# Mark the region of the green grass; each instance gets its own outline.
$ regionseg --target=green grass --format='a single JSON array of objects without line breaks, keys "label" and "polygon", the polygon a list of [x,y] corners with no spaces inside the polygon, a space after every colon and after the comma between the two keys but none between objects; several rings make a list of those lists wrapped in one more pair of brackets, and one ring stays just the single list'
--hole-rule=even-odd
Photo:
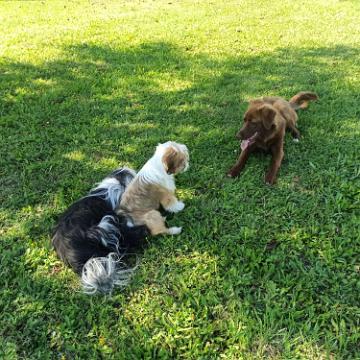
[{"label": "green grass", "polygon": [[[360,2],[354,1],[320,0],[197,1],[144,1],[42,2],[0,2],[0,96],[1,146],[0,169],[0,290],[0,357],[7,359],[214,359],[360,359],[360,240],[360,180],[359,112],[360,94]],[[171,139],[187,144],[191,153],[191,168],[177,179],[179,197],[186,203],[185,211],[170,218],[168,223],[185,227],[181,236],[151,238],[141,257],[141,265],[129,287],[108,297],[82,295],[77,277],[57,259],[51,247],[49,234],[60,213],[120,163],[139,169],[151,155],[156,144]],[[321,99],[299,114],[302,141],[295,145],[287,135],[284,161],[276,187],[264,186],[263,177],[270,160],[268,156],[253,156],[240,179],[228,180],[224,175],[237,157],[238,143],[234,136],[240,125],[247,99],[265,95],[289,97],[302,90],[316,91]]]}]

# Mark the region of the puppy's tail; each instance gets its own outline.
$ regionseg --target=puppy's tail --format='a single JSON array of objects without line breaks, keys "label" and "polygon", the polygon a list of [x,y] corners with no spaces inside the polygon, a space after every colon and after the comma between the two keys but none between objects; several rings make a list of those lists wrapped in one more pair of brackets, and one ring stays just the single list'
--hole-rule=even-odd
[{"label": "puppy's tail", "polygon": [[110,293],[114,287],[125,287],[129,282],[134,272],[138,265],[129,268],[122,260],[126,253],[120,247],[120,239],[122,239],[122,245],[129,246],[136,246],[144,239],[147,234],[147,229],[143,226],[135,226],[121,225],[113,215],[105,215],[97,226],[89,229],[87,234],[90,241],[96,242],[103,247],[107,249],[107,256],[93,257],[88,260],[82,268],[81,275],[81,280],[84,292],[88,294],[94,294],[98,292],[103,293]]},{"label": "puppy's tail", "polygon": [[294,96],[289,100],[291,107],[295,110],[299,109],[303,109],[307,107],[309,101],[314,101],[318,99],[318,95],[312,92],[303,91],[305,92],[300,92]]}]

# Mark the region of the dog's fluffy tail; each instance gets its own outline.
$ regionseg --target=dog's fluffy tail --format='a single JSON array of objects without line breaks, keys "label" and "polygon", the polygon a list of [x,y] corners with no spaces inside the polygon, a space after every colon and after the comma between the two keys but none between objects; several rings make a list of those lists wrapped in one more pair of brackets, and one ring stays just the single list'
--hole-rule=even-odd
[{"label": "dog's fluffy tail", "polygon": [[[92,235],[106,248],[114,252],[110,252],[106,257],[95,257],[91,258],[84,264],[81,274],[81,280],[84,292],[88,294],[103,293],[111,293],[114,287],[125,287],[129,282],[131,277],[137,266],[130,268],[122,261],[123,255],[119,246],[119,240],[122,235],[117,225],[117,222],[113,216],[108,215],[103,217],[100,223],[95,227],[95,233]],[[90,194],[101,195],[110,203],[113,210],[115,209],[120,200],[123,193],[128,185],[136,174],[133,170],[126,168],[122,168],[115,171],[111,174],[112,177],[104,179]],[[94,231],[92,228],[88,232]]]},{"label": "dog's fluffy tail", "polygon": [[289,100],[291,107],[295,110],[299,109],[303,109],[307,107],[309,101],[314,101],[318,99],[318,97],[315,93],[311,92],[303,91],[305,92],[300,92],[294,96]]},{"label": "dog's fluffy tail", "polygon": [[134,226],[127,228],[126,233],[120,230],[120,224],[116,217],[109,215],[103,217],[98,225],[91,228],[87,231],[87,238],[91,241],[96,242],[100,245],[108,250],[107,256],[93,257],[88,260],[82,268],[81,274],[81,278],[84,292],[88,294],[93,294],[97,292],[104,293],[109,293],[117,286],[123,287],[127,285],[137,265],[133,267],[127,267],[122,260],[125,254],[124,249],[120,249],[120,240],[126,234],[127,241],[126,245],[131,245],[140,239],[144,238],[146,234],[146,227]]},{"label": "dog's fluffy tail", "polygon": [[128,284],[133,273],[137,266],[130,268],[125,265],[122,260],[122,256],[117,253],[112,252],[105,257],[98,257],[89,259],[85,264],[82,270],[81,279],[84,292],[88,294],[94,294],[98,292],[105,293],[111,293],[114,287],[124,287]]}]

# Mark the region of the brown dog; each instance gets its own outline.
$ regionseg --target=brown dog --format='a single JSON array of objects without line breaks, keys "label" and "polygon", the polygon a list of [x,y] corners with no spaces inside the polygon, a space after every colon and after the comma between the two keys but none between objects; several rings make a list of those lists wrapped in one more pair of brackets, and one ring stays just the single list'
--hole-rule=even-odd
[{"label": "brown dog", "polygon": [[242,171],[251,152],[258,148],[266,151],[270,151],[272,155],[272,160],[270,168],[265,177],[265,182],[269,184],[274,183],[283,158],[283,147],[285,134],[285,130],[289,129],[293,137],[294,141],[299,141],[300,134],[296,126],[298,117],[295,110],[307,107],[309,101],[318,99],[317,94],[310,92],[300,92],[288,101],[278,97],[266,97],[250,101],[249,106],[244,116],[244,124],[236,136],[237,139],[242,140],[241,145],[241,154],[238,160],[228,173],[228,177],[236,177]]}]

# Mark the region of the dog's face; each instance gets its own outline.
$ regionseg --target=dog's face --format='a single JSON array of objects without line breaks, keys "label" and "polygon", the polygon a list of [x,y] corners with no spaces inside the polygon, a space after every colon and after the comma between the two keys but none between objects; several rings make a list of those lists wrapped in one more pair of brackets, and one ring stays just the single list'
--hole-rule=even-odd
[{"label": "dog's face", "polygon": [[276,125],[275,121],[276,111],[274,107],[268,104],[266,104],[260,101],[250,102],[249,107],[244,116],[244,123],[242,127],[236,135],[236,139],[242,140],[242,148],[243,150],[249,146],[254,143],[259,139],[269,139],[276,130]]},{"label": "dog's face", "polygon": [[168,174],[177,174],[183,172],[187,170],[189,166],[189,153],[187,148],[185,145],[170,141],[163,144],[159,144],[158,148],[160,148],[162,154],[161,159],[165,169]]}]

